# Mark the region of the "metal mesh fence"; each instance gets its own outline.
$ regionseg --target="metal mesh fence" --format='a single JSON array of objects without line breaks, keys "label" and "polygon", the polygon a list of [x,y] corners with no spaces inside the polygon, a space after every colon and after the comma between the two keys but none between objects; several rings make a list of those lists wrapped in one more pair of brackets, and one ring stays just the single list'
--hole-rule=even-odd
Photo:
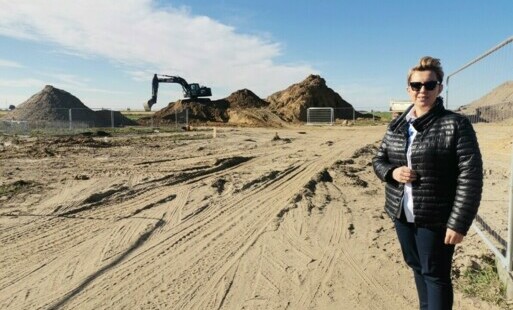
[{"label": "metal mesh fence", "polygon": [[[189,121],[188,116],[188,110],[169,114],[164,117],[155,117],[153,114],[149,115],[138,115],[137,112],[131,113],[126,112],[123,114],[119,111],[107,109],[45,109],[39,110],[18,108],[4,115],[0,120],[0,132],[6,134],[28,134],[36,132],[41,132],[49,134],[63,134],[79,132],[85,129],[100,128],[110,128],[130,126],[153,127],[179,127],[188,126]],[[133,115],[137,115],[135,120]]]},{"label": "metal mesh fence", "polygon": [[473,123],[485,122],[486,123],[499,123],[506,122],[513,125],[513,36],[463,66],[459,69],[447,76],[446,85],[446,103],[448,108],[459,112],[468,116]]},{"label": "metal mesh fence", "polygon": [[156,117],[153,115],[143,118],[145,119],[140,119],[139,124],[143,126],[150,127],[169,127],[178,128],[185,127],[189,126],[189,110],[186,109],[180,112],[176,111],[173,113],[169,114],[164,117]]},{"label": "metal mesh fence", "polygon": [[333,125],[334,121],[334,110],[333,108],[329,108],[321,107],[317,108],[313,107],[314,108],[309,108],[307,111],[307,124],[309,125],[322,124]]},{"label": "metal mesh fence", "polygon": [[482,199],[478,216],[473,226],[477,232],[502,263],[511,272],[511,209],[511,191],[508,187],[512,177],[511,165],[512,155],[513,109],[513,36],[499,44],[447,76],[446,85],[446,103],[449,109],[454,110],[467,116],[474,125],[483,156],[484,170],[484,185]]}]

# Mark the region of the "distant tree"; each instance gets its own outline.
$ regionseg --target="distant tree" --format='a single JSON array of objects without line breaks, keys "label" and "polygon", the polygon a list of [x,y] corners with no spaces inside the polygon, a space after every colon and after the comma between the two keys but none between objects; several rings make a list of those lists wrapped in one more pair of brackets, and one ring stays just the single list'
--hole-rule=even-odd
[{"label": "distant tree", "polygon": [[15,108],[15,106],[13,105],[9,105],[9,110],[14,110]]}]

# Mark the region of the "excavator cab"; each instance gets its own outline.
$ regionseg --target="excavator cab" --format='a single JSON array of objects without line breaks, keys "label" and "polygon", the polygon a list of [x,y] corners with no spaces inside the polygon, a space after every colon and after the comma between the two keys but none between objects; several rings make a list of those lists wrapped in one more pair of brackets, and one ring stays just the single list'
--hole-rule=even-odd
[{"label": "excavator cab", "polygon": [[198,93],[200,88],[199,84],[197,83],[192,83],[190,84],[189,84],[191,92],[191,94],[196,93]]},{"label": "excavator cab", "polygon": [[197,83],[192,83],[190,84],[189,85],[189,90],[188,88],[189,93],[186,93],[185,96],[187,98],[195,99],[199,97],[207,97],[212,95],[211,90],[211,89],[207,87],[201,86]]}]

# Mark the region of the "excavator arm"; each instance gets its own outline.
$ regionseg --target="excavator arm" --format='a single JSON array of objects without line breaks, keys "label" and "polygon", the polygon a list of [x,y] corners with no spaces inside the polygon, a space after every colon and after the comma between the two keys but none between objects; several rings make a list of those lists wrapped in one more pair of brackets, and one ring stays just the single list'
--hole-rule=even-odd
[{"label": "excavator arm", "polygon": [[162,83],[177,83],[182,86],[185,98],[195,99],[199,97],[207,97],[212,95],[210,88],[198,85],[197,83],[193,83],[189,84],[186,80],[178,76],[160,75],[154,74],[152,82],[152,95],[151,99],[144,103],[144,107],[146,111],[150,111],[152,106],[156,103],[157,100],[159,84]]},{"label": "excavator arm", "polygon": [[190,87],[186,80],[182,78],[177,76],[161,75],[154,74],[152,82],[152,96],[150,100],[144,104],[145,111],[150,111],[152,106],[156,103],[157,100],[159,84],[162,83],[177,83],[181,85],[186,96],[190,93]]}]

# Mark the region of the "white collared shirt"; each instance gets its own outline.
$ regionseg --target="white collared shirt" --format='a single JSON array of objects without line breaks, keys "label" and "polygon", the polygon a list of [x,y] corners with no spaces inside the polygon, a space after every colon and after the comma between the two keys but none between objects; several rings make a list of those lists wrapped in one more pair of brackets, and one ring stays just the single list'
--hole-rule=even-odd
[{"label": "white collared shirt", "polygon": [[[414,221],[413,200],[412,187],[412,183],[410,182],[405,184],[404,191],[403,206],[405,215],[407,221],[413,223]],[[417,132],[412,123],[416,118],[414,112],[414,108],[412,108],[406,117],[409,125],[408,128],[408,143],[406,155],[408,168],[412,169],[411,156],[411,146],[416,136]]]}]

